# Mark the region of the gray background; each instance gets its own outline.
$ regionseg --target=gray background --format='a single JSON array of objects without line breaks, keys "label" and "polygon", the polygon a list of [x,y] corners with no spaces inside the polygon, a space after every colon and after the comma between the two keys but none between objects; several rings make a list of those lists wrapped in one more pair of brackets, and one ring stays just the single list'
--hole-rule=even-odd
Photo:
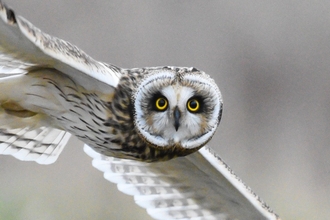
[{"label": "gray background", "polygon": [[[74,43],[96,59],[125,67],[137,67],[167,65],[194,66],[203,70],[214,77],[224,96],[224,112],[222,122],[211,145],[244,181],[272,207],[284,219],[327,219],[330,214],[330,151],[329,147],[330,87],[330,1],[307,1],[303,0],[289,1],[197,1],[187,0],[145,1],[127,0],[123,1],[35,0],[8,0],[7,4],[44,31]],[[11,157],[0,156],[0,219],[148,219],[145,211],[134,205],[132,198],[117,192],[114,185],[104,180],[101,173],[90,166],[91,159],[82,152],[82,142],[73,139],[55,164],[47,166],[21,162]]]}]

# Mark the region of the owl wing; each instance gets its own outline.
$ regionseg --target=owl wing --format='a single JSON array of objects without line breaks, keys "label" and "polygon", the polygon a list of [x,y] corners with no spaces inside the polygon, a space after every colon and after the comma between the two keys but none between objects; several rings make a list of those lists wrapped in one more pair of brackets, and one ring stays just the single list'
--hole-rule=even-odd
[{"label": "owl wing", "polygon": [[[84,86],[87,90],[96,91],[109,94],[118,83],[120,78],[120,68],[107,64],[96,61],[78,48],[70,43],[44,33],[22,17],[17,15],[4,4],[0,1],[0,85],[3,80],[19,75],[26,74],[35,69],[49,68],[57,70],[69,76],[76,83]],[[38,116],[24,118],[19,123],[26,122],[24,126],[20,126],[16,120],[9,117],[4,113],[0,102],[0,154],[12,155],[21,160],[35,161],[41,164],[49,164],[54,162],[62,151],[70,136],[70,133],[54,128],[40,126]],[[14,127],[18,129],[10,129]]]},{"label": "owl wing", "polygon": [[243,183],[211,148],[207,147],[202,148],[196,153],[181,158],[177,158],[166,162],[150,163],[145,163],[109,157],[100,154],[96,152],[85,144],[84,151],[93,158],[93,166],[103,172],[106,179],[117,184],[118,189],[123,193],[134,196],[135,202],[140,206],[146,209],[149,215],[156,219],[255,219],[279,219],[267,205]]},{"label": "owl wing", "polygon": [[15,13],[0,1],[0,15],[1,19],[0,24],[0,77],[16,74],[24,74],[34,67],[41,68],[54,68],[70,76],[76,82],[87,87],[86,89],[104,92],[109,90],[112,87],[116,87],[120,78],[120,68],[94,60],[84,52],[77,47],[65,41],[49,35],[43,32],[21,16],[16,16]]}]

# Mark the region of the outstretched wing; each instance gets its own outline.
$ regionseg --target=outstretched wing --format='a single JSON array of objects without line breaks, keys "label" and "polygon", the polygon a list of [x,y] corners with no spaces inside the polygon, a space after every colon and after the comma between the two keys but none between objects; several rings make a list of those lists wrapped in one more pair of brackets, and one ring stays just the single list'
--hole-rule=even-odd
[{"label": "outstretched wing", "polygon": [[279,219],[277,215],[272,212],[267,205],[242,182],[211,148],[205,147],[191,155],[165,162],[151,163],[145,163],[109,157],[104,156],[96,152],[86,144],[84,149],[87,154],[93,158],[93,166],[103,172],[106,179],[117,184],[118,189],[124,193],[134,196],[135,202],[140,206],[146,209],[149,215],[156,219],[255,219]]},{"label": "outstretched wing", "polygon": [[[7,83],[8,79],[14,79],[37,69],[42,72],[43,69],[55,69],[60,72],[69,76],[75,84],[79,84],[87,90],[104,94],[110,94],[118,84],[121,74],[120,68],[107,64],[96,61],[81,50],[70,43],[44,33],[22,17],[17,15],[0,0],[0,85],[2,91],[0,93],[0,154],[12,155],[21,160],[35,161],[41,164],[49,164],[54,162],[62,151],[70,136],[69,132],[53,128],[51,124],[41,123],[47,119],[41,115],[26,110],[19,105],[20,103],[12,102],[10,95],[23,88],[15,89],[11,92],[6,91],[6,87],[12,87],[12,85]],[[15,117],[8,114],[11,109],[15,110]],[[6,108],[5,105],[10,105],[12,108]],[[14,85],[17,87],[21,85]]]},{"label": "outstretched wing", "polygon": [[37,67],[54,68],[70,76],[76,82],[84,86],[89,90],[93,90],[105,92],[112,88],[117,86],[120,78],[120,68],[112,65],[106,64],[96,61],[77,47],[67,42],[44,33],[22,17],[15,15],[15,13],[0,1],[0,76],[6,74],[21,74],[27,73],[30,68]]}]

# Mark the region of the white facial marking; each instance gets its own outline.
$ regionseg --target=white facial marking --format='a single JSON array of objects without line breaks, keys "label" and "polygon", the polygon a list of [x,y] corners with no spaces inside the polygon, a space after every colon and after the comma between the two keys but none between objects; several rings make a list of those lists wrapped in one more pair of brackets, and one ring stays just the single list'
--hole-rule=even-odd
[{"label": "white facial marking", "polygon": [[[155,129],[163,132],[163,138],[167,140],[171,143],[179,143],[183,140],[187,140],[192,137],[196,135],[200,132],[200,119],[198,115],[191,113],[187,111],[187,101],[194,95],[194,91],[191,87],[186,87],[174,84],[166,87],[160,90],[163,95],[168,99],[169,105],[167,112],[168,119],[166,124],[155,123]],[[180,125],[177,131],[175,128],[174,125],[174,116],[173,112],[177,106],[181,114],[180,121]],[[155,115],[155,120],[156,122],[158,117]]]},{"label": "white facial marking", "polygon": [[[136,115],[135,122],[142,136],[155,146],[162,147],[168,147],[177,144],[185,148],[194,148],[199,147],[212,137],[215,131],[219,121],[219,115],[222,103],[221,94],[214,82],[205,74],[186,74],[181,76],[180,80],[178,80],[178,74],[170,70],[158,70],[142,81],[135,95],[135,101],[134,103]],[[199,95],[205,98],[205,103],[208,103],[208,113],[204,112],[193,113],[187,110],[187,101],[195,95]],[[167,99],[168,103],[167,109],[163,111],[152,110],[153,100],[153,96],[159,93]],[[174,110],[177,107],[180,113],[179,126],[176,131],[175,125]]]}]

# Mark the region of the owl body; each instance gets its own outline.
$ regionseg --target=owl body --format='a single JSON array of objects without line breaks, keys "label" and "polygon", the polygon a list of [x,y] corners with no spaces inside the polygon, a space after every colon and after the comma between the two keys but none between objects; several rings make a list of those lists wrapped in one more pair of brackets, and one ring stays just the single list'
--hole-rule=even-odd
[{"label": "owl body", "polygon": [[[160,67],[125,69],[97,61],[90,57],[84,52],[70,43],[44,33],[22,17],[17,16],[0,2],[0,13],[2,20],[0,24],[0,84],[2,91],[0,95],[0,142],[3,136],[5,144],[4,151],[9,146],[14,153],[23,147],[24,140],[28,140],[30,144],[27,154],[44,154],[43,147],[37,150],[35,146],[47,146],[53,148],[64,143],[64,141],[54,143],[41,140],[36,141],[34,135],[44,136],[54,140],[62,139],[51,134],[53,128],[63,131],[55,134],[64,137],[67,132],[77,137],[100,153],[104,155],[150,162],[170,159],[174,157],[187,155],[198,150],[210,140],[219,124],[222,110],[222,96],[216,84],[207,74],[194,68],[165,66]],[[22,128],[22,134],[18,135],[16,131],[10,131],[16,129]],[[12,143],[11,136],[14,136],[17,143]]]},{"label": "owl body", "polygon": [[[122,69],[118,85],[113,91],[109,88],[110,93],[102,93],[88,90],[82,85],[78,84],[68,76],[56,70],[46,69],[38,69],[31,71],[27,74],[1,82],[5,85],[16,85],[4,90],[8,94],[2,93],[13,103],[28,112],[32,121],[34,116],[39,122],[39,126],[48,125],[62,129],[74,135],[84,142],[91,146],[98,152],[104,155],[130,159],[140,160],[148,162],[168,160],[172,158],[189,154],[199,149],[211,138],[220,120],[222,105],[220,96],[213,98],[211,107],[204,104],[202,112],[192,114],[187,112],[187,101],[196,95],[202,99],[199,89],[203,90],[197,82],[184,80],[186,76],[192,75],[205,78],[209,84],[216,85],[206,74],[194,68],[164,67]],[[197,142],[192,146],[184,146],[186,139],[207,132],[213,133],[199,143],[194,139],[190,142]],[[168,103],[168,109],[162,111],[155,109],[155,97],[163,97]],[[9,106],[3,105],[8,115],[12,117],[16,124],[20,120],[24,121],[26,117],[16,117],[17,111],[10,111]],[[209,111],[215,112],[212,128],[206,127],[207,119],[203,116],[209,114]],[[175,122],[174,107],[180,115],[179,119]],[[207,90],[203,102],[210,99]],[[220,93],[215,86],[214,95],[219,95]],[[187,114],[195,117],[188,118]],[[183,103],[177,102],[182,99]]]}]

